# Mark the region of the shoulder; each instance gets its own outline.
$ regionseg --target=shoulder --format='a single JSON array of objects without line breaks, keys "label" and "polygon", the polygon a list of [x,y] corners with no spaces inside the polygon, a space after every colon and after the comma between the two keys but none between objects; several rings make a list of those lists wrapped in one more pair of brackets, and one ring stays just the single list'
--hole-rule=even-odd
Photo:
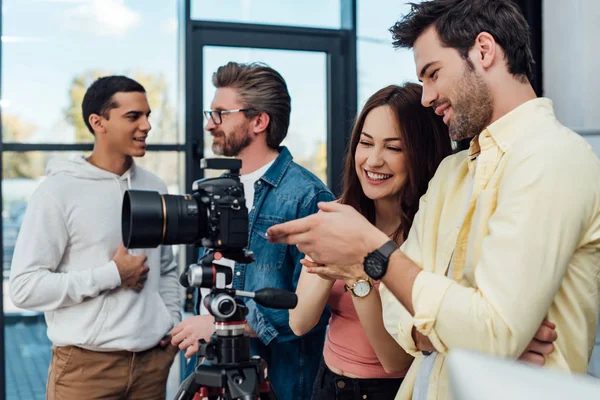
[{"label": "shoulder", "polygon": [[569,180],[573,179],[573,183],[585,181],[590,182],[600,182],[600,161],[591,145],[580,135],[561,124],[554,118],[549,118],[542,121],[528,134],[520,137],[507,152],[507,169],[525,169],[545,175],[547,179],[559,179],[563,177]]},{"label": "shoulder", "polygon": [[291,162],[286,171],[282,179],[278,188],[279,195],[284,195],[288,197],[296,199],[303,203],[309,202],[316,197],[321,201],[330,201],[336,199],[329,188],[314,174],[295,162]]},{"label": "shoulder", "polygon": [[47,177],[41,182],[33,193],[31,199],[32,202],[38,199],[43,201],[50,200],[59,205],[61,204],[63,198],[71,198],[71,196],[75,196],[81,182],[77,178],[64,174],[60,174]]},{"label": "shoulder", "polygon": [[132,181],[136,183],[136,189],[149,190],[155,190],[163,193],[167,193],[167,187],[164,181],[159,177],[155,174],[144,168],[136,165],[135,174]]}]

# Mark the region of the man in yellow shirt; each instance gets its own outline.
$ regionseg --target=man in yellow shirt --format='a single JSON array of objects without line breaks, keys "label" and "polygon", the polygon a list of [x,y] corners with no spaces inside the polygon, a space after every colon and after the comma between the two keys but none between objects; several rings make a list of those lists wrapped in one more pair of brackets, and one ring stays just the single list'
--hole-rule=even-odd
[{"label": "man in yellow shirt", "polygon": [[295,245],[319,264],[363,263],[367,274],[387,286],[382,295],[386,325],[405,350],[416,357],[396,398],[418,400],[445,399],[450,396],[444,357],[449,350],[462,348],[514,359],[522,353],[545,317],[555,323],[558,334],[554,352],[547,356],[545,366],[585,374],[594,342],[600,304],[600,163],[592,149],[581,137],[557,122],[550,99],[537,98],[530,84],[533,63],[527,25],[517,6],[509,0],[432,0],[413,5],[411,12],[391,28],[397,47],[413,48],[417,74],[424,87],[422,105],[434,108],[448,126],[453,141],[472,138],[469,150],[448,157],[440,166],[421,202],[408,238],[400,250],[351,207],[337,204],[321,204],[322,213],[270,228],[270,241]]}]

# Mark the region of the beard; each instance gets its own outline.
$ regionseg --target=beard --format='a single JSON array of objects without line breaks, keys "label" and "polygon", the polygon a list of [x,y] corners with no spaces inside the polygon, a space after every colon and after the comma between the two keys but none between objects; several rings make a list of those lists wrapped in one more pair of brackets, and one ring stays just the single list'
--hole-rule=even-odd
[{"label": "beard", "polygon": [[[230,134],[226,134],[222,131],[215,131],[212,133],[213,137],[213,142],[212,149],[214,154],[220,156],[233,157],[237,157],[239,153],[252,143],[252,136],[243,126],[235,127]],[[221,141],[217,143],[216,139]]]},{"label": "beard", "polygon": [[[487,85],[479,75],[471,68],[467,65],[464,75],[457,84],[453,96],[455,100],[450,103],[452,107],[453,114],[448,124],[449,133],[452,140],[457,141],[471,138],[480,133],[488,126],[491,120],[493,112],[493,103],[490,91]],[[448,101],[439,101],[440,104]]]}]

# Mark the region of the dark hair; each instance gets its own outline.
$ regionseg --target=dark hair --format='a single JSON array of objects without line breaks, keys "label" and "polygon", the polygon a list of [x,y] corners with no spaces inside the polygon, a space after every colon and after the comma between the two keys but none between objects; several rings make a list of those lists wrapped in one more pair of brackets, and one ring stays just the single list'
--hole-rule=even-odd
[{"label": "dark hair", "polygon": [[421,105],[422,87],[414,83],[407,83],[401,86],[391,85],[380,90],[371,96],[356,119],[345,160],[344,187],[340,202],[352,206],[374,224],[375,220],[375,206],[373,201],[364,194],[355,168],[355,154],[367,115],[372,110],[381,106],[389,106],[395,116],[400,132],[408,175],[407,180],[400,192],[400,224],[393,236],[394,240],[406,239],[419,205],[419,199],[426,192],[428,184],[442,160],[452,153],[451,142],[447,127],[431,108],[426,108]]},{"label": "dark hair", "polygon": [[98,79],[92,83],[85,93],[82,103],[82,113],[84,121],[91,133],[95,134],[89,122],[89,118],[91,114],[101,115],[108,119],[109,111],[120,106],[113,98],[116,93],[123,92],[137,92],[146,93],[144,87],[136,81],[125,76],[106,76]]},{"label": "dark hair", "polygon": [[255,116],[262,112],[268,113],[270,120],[266,134],[267,145],[275,150],[286,137],[289,125],[291,109],[291,100],[286,83],[282,76],[275,70],[263,63],[253,63],[245,64],[230,62],[218,68],[212,78],[213,83],[216,88],[223,88],[227,87],[237,89],[245,108],[250,109],[244,113],[249,117]]},{"label": "dark hair", "polygon": [[505,52],[509,72],[516,77],[525,78],[532,80],[534,61],[530,45],[529,27],[518,6],[512,0],[432,0],[419,3],[410,3],[411,11],[389,29],[393,37],[393,47],[412,48],[420,35],[429,27],[434,25],[443,46],[454,48],[468,61],[468,52],[473,46],[478,35],[482,32],[490,33]]}]

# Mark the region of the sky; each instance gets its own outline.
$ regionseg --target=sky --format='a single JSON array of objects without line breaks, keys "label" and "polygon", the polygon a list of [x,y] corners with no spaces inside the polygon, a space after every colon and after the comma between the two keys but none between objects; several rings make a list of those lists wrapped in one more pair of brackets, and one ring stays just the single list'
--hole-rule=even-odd
[{"label": "sky", "polygon": [[[31,141],[42,143],[73,143],[73,131],[63,122],[63,111],[68,105],[68,91],[73,77],[87,70],[101,70],[110,73],[123,73],[134,70],[165,75],[169,86],[169,97],[176,106],[178,56],[177,52],[178,0],[3,0],[2,67],[2,91],[0,104],[6,114],[17,115],[20,119],[37,127]],[[230,60],[265,62],[280,71],[290,86],[293,110],[290,133],[297,132],[297,147],[301,153],[310,154],[319,140],[324,140],[326,123],[325,106],[325,64],[323,55],[281,51],[222,48],[207,48],[204,79],[208,84],[213,69]],[[408,10],[404,2],[396,0],[358,0],[359,104],[378,89],[390,83],[400,83],[408,79],[415,80],[411,52],[396,52],[391,45],[391,36],[387,30],[401,14]],[[313,26],[336,29],[340,26],[339,8],[341,0],[307,0],[300,2],[289,0],[192,0],[192,17],[198,19]],[[209,83],[204,96],[208,105],[213,93]],[[178,142],[178,136],[174,131],[171,142]]]}]

